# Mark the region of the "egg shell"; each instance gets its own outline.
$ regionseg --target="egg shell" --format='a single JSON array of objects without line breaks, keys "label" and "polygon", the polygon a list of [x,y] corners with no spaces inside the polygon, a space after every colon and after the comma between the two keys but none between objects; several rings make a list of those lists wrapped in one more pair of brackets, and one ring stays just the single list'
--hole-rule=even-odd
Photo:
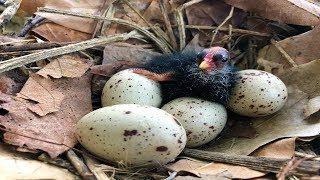
[{"label": "egg shell", "polygon": [[91,112],[80,119],[76,126],[76,136],[80,143],[89,151],[93,154],[112,162],[121,162],[128,166],[159,165],[165,164],[175,159],[185,147],[186,141],[186,134],[184,129],[178,120],[168,113],[158,108],[133,104],[122,104],[112,106],[104,107]]},{"label": "egg shell", "polygon": [[181,123],[185,129],[187,134],[187,147],[194,147],[202,145],[207,143],[212,140],[221,132],[225,125],[227,120],[227,113],[225,107],[220,104],[200,99],[189,97],[183,97],[172,100],[161,108],[176,117]]},{"label": "egg shell", "polygon": [[107,106],[119,104],[133,104],[148,105],[156,107],[160,107],[162,99],[161,94],[160,84],[156,81],[149,79],[143,75],[137,74],[132,72],[132,69],[128,69],[119,72],[112,76],[106,83],[103,89],[101,100],[102,106]]},{"label": "egg shell", "polygon": [[231,96],[228,103],[228,108],[232,111],[241,115],[246,116],[253,117],[257,117],[269,115],[275,113],[283,107],[287,100],[288,95],[286,86],[279,78],[272,74],[264,71],[258,70],[243,70],[236,73],[238,81],[232,92]]}]

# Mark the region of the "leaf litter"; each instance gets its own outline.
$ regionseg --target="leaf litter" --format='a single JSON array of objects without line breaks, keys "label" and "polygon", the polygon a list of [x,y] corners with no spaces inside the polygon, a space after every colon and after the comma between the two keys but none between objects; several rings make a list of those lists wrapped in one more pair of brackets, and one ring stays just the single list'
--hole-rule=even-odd
[{"label": "leaf litter", "polygon": [[[257,2],[265,5],[256,6],[256,1],[241,1],[225,0],[226,4],[222,1],[196,3],[192,0],[193,6],[186,6],[187,31],[193,35],[187,34],[187,41],[193,39],[193,48],[199,48],[199,44],[207,47],[214,31],[219,34],[213,43],[227,45],[236,64],[237,58],[241,56],[247,67],[257,67],[249,64],[257,60],[258,68],[277,74],[285,83],[289,90],[289,99],[284,108],[276,114],[264,118],[244,119],[235,117],[231,122],[231,129],[227,129],[224,134],[216,140],[200,148],[205,150],[221,152],[232,154],[240,154],[278,158],[289,158],[293,156],[297,137],[314,138],[319,135],[319,83],[319,62],[318,39],[319,27],[310,27],[308,32],[286,37],[271,28],[270,23],[279,25],[278,29],[288,32],[299,27],[284,24],[312,26],[319,24],[319,7],[316,3],[309,1],[294,1],[288,0],[280,2],[272,0]],[[4,80],[3,84],[6,94],[1,93],[1,107],[6,114],[0,117],[0,124],[5,127],[4,142],[22,147],[48,152],[50,156],[55,157],[74,146],[77,142],[73,135],[73,128],[78,119],[87,113],[92,111],[91,94],[90,87],[92,82],[92,92],[93,100],[98,98],[106,78],[123,69],[139,66],[147,61],[154,55],[158,54],[154,44],[149,44],[149,38],[141,37],[125,41],[132,46],[119,46],[115,44],[104,46],[103,64],[90,67],[90,72],[96,74],[92,81],[88,70],[91,64],[72,55],[57,58],[36,73],[31,75],[22,90],[15,96],[10,95],[10,80]],[[159,3],[164,3],[167,8],[170,21],[175,29],[180,24],[174,20],[175,11],[185,1],[172,1],[140,0],[130,1],[131,7],[124,1],[114,3],[98,1],[92,2],[83,1],[75,3],[67,0],[58,3],[51,1],[38,1],[34,3],[23,1],[20,11],[32,14],[39,6],[98,15],[106,14],[106,17],[113,17],[125,19],[142,27],[150,28],[132,7],[136,8],[147,21],[163,35],[161,42],[169,38],[167,28],[161,27],[164,23],[163,15],[159,7]],[[94,20],[42,12],[36,13],[52,21],[35,28],[36,35],[51,42],[68,42],[88,39],[93,35],[111,35],[127,32],[133,29],[115,23],[94,21]],[[187,159],[183,159],[167,166],[174,172],[182,173],[186,171],[204,179],[209,178],[251,178],[263,176],[267,173],[253,170],[245,167]],[[237,7],[233,13],[231,20],[225,22],[224,26],[219,27],[230,11],[231,6]],[[272,34],[276,41],[268,42]],[[95,31],[102,26],[101,32]],[[177,175],[176,179],[186,176]],[[253,52],[259,50],[259,55]],[[287,170],[280,175],[286,174]],[[242,31],[247,29],[252,31]]]},{"label": "leaf litter", "polygon": [[[90,91],[90,85],[91,75],[85,72],[84,68],[88,69],[90,65],[83,62],[84,66],[76,68],[76,66],[73,67],[75,71],[74,78],[63,77],[58,79],[50,78],[46,78],[38,74],[31,75],[25,85],[17,96],[10,96],[2,93],[0,96],[2,101],[1,108],[7,110],[8,113],[0,117],[0,124],[8,130],[4,135],[4,142],[22,147],[23,146],[34,150],[39,149],[48,152],[51,157],[55,157],[72,147],[77,143],[74,133],[74,127],[77,121],[83,116],[92,110]],[[53,65],[48,64],[48,70],[45,66],[40,73],[48,75],[56,74],[62,72],[62,68],[55,68],[56,73],[51,70],[55,63],[53,61]],[[80,59],[72,58],[68,61],[76,61],[73,63],[79,63]],[[65,57],[60,60],[63,61]],[[59,58],[55,60],[60,61]],[[82,72],[80,75],[78,72]]]}]

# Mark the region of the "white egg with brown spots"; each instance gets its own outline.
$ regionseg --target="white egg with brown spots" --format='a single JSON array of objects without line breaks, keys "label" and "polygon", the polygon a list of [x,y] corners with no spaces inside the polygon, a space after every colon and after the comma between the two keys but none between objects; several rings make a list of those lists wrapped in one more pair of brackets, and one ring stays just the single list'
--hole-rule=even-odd
[{"label": "white egg with brown spots", "polygon": [[259,117],[269,115],[275,113],[283,107],[287,100],[288,94],[287,89],[285,85],[279,78],[272,74],[264,71],[258,70],[243,70],[238,72],[237,73],[237,83],[234,88],[231,96],[228,103],[228,108],[232,111],[236,113],[244,116],[255,117]]},{"label": "white egg with brown spots", "polygon": [[196,98],[188,97],[182,97],[171,101],[163,106],[162,109],[166,111],[176,117],[181,123],[185,129],[187,134],[187,147],[196,147],[207,143],[217,137],[224,127],[226,123],[227,119],[227,114],[226,110],[224,106],[220,104]]},{"label": "white egg with brown spots", "polygon": [[123,104],[105,107],[91,112],[80,119],[76,126],[75,134],[80,143],[89,151],[93,154],[109,161],[123,163],[127,166],[157,166],[165,164],[175,159],[181,152],[184,148],[186,143],[186,134],[184,129],[178,120],[170,114],[158,108],[133,104]]},{"label": "white egg with brown spots", "polygon": [[106,83],[103,89],[101,100],[102,106],[108,106],[118,104],[133,104],[148,105],[156,107],[160,106],[162,101],[160,85],[157,81],[151,80],[144,76],[139,74],[133,73],[131,69],[127,69],[119,72],[112,76]]}]

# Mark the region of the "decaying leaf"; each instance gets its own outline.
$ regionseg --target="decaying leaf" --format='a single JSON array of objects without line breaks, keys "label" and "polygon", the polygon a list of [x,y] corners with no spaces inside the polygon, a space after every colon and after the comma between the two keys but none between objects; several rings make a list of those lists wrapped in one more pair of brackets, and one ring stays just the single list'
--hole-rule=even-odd
[{"label": "decaying leaf", "polygon": [[91,73],[110,77],[111,76],[118,71],[134,67],[138,67],[149,61],[154,56],[160,55],[161,54],[150,50],[134,47],[124,47],[110,46],[106,46],[104,50],[104,56],[103,60],[102,65],[98,65],[91,67]]},{"label": "decaying leaf", "polygon": [[[71,0],[53,1],[49,0],[42,3],[34,4],[37,5],[41,5],[48,8],[64,10],[71,12],[75,12],[87,14],[101,15],[100,8],[103,3],[103,0],[89,1],[75,1]],[[91,34],[94,31],[95,23],[92,19],[86,18],[73,17],[65,15],[58,14],[52,13],[37,12],[36,14],[46,18],[47,19],[55,23],[77,31],[83,32]],[[31,5],[34,3],[28,3]],[[31,7],[26,7],[29,8]],[[34,7],[37,8],[39,7]]]},{"label": "decaying leaf", "polygon": [[320,96],[316,96],[318,97],[315,97],[309,100],[308,104],[307,105],[304,110],[304,115],[306,118],[315,113],[319,111],[320,109]]},{"label": "decaying leaf", "polygon": [[[74,78],[62,78],[58,79],[46,78],[36,74],[31,75],[29,79],[17,97],[10,96],[5,94],[0,94],[1,102],[1,108],[9,112],[3,116],[0,116],[0,124],[6,128],[9,132],[4,133],[4,141],[7,143],[19,146],[26,146],[30,149],[40,149],[48,152],[51,157],[55,157],[72,147],[77,143],[77,141],[74,135],[74,126],[79,119],[86,114],[92,111],[90,86],[91,76],[88,72],[82,76]],[[83,71],[81,66],[78,71]]]},{"label": "decaying leaf", "polygon": [[213,163],[215,162],[210,163],[201,161],[196,161],[184,159],[182,159],[175,163],[168,165],[167,167],[172,170],[177,172],[182,171],[186,171],[192,173],[197,176],[203,178],[201,177],[205,177],[209,175],[214,175],[231,178],[236,179],[244,179],[255,178],[260,177],[266,174],[258,171],[252,170],[248,168],[242,166],[238,166],[219,163]]},{"label": "decaying leaf", "polygon": [[281,78],[288,88],[289,94],[288,101],[282,109],[275,114],[269,116],[253,119],[253,126],[257,131],[259,135],[255,138],[251,139],[239,138],[222,138],[211,144],[207,150],[227,153],[232,154],[239,154],[248,155],[256,149],[263,145],[280,138],[287,137],[299,137],[314,136],[320,133],[320,116],[311,116],[307,119],[304,118],[304,107],[308,102],[308,98],[318,96],[320,93],[320,87],[318,83],[320,82],[320,75],[319,71],[320,67],[320,59],[309,63],[298,66],[298,67],[289,69],[279,76]]},{"label": "decaying leaf", "polygon": [[223,0],[227,3],[234,6],[244,10],[259,14],[259,15],[272,20],[284,22],[290,24],[305,25],[307,26],[318,25],[320,21],[320,7],[308,1],[304,0],[259,0],[260,1],[252,0]]},{"label": "decaying leaf", "polygon": [[[302,34],[296,36],[290,37],[281,41],[277,42],[277,45],[281,47],[290,57],[297,65],[303,64],[320,58],[320,51],[317,49],[320,45],[320,38],[314,38],[320,36],[320,26],[317,26],[312,30]],[[260,50],[258,56],[257,61],[261,69],[271,72],[278,73],[282,73],[281,68],[286,69],[292,67],[292,65],[284,56],[275,46],[271,44],[266,46]],[[271,63],[266,63],[267,60]]]},{"label": "decaying leaf", "polygon": [[53,61],[44,68],[38,71],[37,74],[47,78],[50,76],[54,78],[69,77],[81,77],[88,70],[91,65],[90,62],[86,61],[86,60],[68,55],[64,55],[64,56],[58,58]]},{"label": "decaying leaf", "polygon": [[278,140],[275,141],[267,144],[259,148],[249,155],[253,156],[266,157],[274,158],[278,158],[282,159],[284,158],[289,159],[293,157],[295,152],[295,142],[297,138],[293,137],[294,138],[286,138]]},{"label": "decaying leaf", "polygon": [[86,33],[71,29],[67,27],[62,26],[51,22],[46,22],[34,28],[32,31],[42,38],[47,40],[50,42],[78,42],[90,39],[91,38],[91,34]]},{"label": "decaying leaf", "polygon": [[[217,26],[221,24],[227,17],[231,8],[231,6],[227,4],[226,4],[222,1],[202,1],[204,2],[197,3],[187,8],[186,9],[186,15],[188,20],[188,24],[190,25],[205,26]],[[243,10],[235,9],[233,15],[233,16],[230,21],[227,22],[227,23],[223,26],[228,28],[229,24],[236,28],[242,23],[246,15],[247,14],[242,11]],[[201,30],[200,33],[200,43],[203,47],[204,46],[211,42],[212,36],[212,30]],[[218,33],[216,38],[214,39],[216,40],[220,40],[226,33]],[[199,33],[199,31],[193,30],[191,31],[195,34]]]},{"label": "decaying leaf", "polygon": [[15,179],[46,179],[67,180],[71,180],[76,179],[76,176],[64,169],[36,160],[32,159],[24,154],[18,152],[14,152],[7,146],[0,144],[0,179],[4,179],[8,180]]}]

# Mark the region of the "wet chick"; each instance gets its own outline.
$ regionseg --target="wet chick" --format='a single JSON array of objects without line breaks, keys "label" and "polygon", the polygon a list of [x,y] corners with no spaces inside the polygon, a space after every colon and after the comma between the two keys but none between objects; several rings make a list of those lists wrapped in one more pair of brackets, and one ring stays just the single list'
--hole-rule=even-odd
[{"label": "wet chick", "polygon": [[231,91],[235,83],[235,68],[229,63],[229,52],[225,49],[221,47],[212,47],[202,50],[201,52],[187,53],[178,53],[170,55],[164,55],[155,57],[148,63],[144,67],[138,68],[134,70],[135,73],[144,75],[149,78],[160,82],[162,88],[164,103],[165,103],[175,98],[187,96],[197,97],[216,102],[224,104],[228,101]]}]

